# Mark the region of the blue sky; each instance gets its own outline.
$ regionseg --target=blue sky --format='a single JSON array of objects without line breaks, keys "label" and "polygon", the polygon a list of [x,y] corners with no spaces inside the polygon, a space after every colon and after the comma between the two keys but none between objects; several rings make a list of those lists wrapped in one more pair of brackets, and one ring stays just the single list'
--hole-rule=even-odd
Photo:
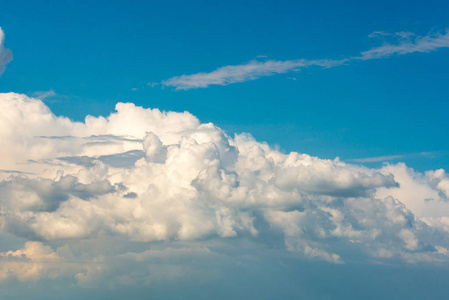
[{"label": "blue sky", "polygon": [[[448,66],[447,48],[425,53],[416,53],[368,61],[355,61],[330,69],[313,67],[247,82],[177,92],[173,87],[147,86],[148,83],[159,83],[175,76],[212,71],[223,66],[244,64],[253,60],[333,59],[337,60],[354,56],[384,43],[384,38],[368,38],[373,32],[380,31],[387,33],[412,32],[421,36],[444,31],[447,26],[448,3],[444,1],[431,1],[425,4],[407,1],[382,1],[371,4],[343,1],[316,1],[312,3],[285,1],[268,2],[238,1],[217,2],[203,1],[162,3],[153,1],[128,3],[117,1],[64,1],[58,2],[8,1],[2,4],[1,25],[6,33],[6,46],[13,50],[15,59],[2,76],[1,90],[32,94],[52,90],[58,95],[45,101],[55,113],[81,121],[86,114],[105,115],[112,111],[117,101],[130,101],[145,107],[155,107],[165,110],[190,111],[204,122],[213,122],[229,132],[250,132],[257,138],[288,151],[293,150],[329,158],[340,157],[344,160],[397,155],[404,155],[403,160],[419,170],[448,166],[447,152],[449,148],[447,134],[448,89],[446,82]],[[419,156],[420,152],[433,153],[427,156]]]},{"label": "blue sky", "polygon": [[449,275],[449,84],[449,1],[441,1],[142,1],[0,1],[0,257],[0,299],[49,298],[171,299],[175,298],[196,299],[442,299],[449,291],[444,279]]}]

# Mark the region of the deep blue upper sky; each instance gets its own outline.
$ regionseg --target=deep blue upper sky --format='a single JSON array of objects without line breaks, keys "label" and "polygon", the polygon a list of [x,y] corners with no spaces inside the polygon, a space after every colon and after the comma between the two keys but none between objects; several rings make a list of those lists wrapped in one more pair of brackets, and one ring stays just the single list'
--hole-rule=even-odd
[{"label": "deep blue upper sky", "polygon": [[449,27],[449,1],[423,1],[398,1],[222,1],[0,1],[0,24],[6,36],[5,46],[13,51],[14,58],[0,78],[0,91],[25,93],[32,96],[37,92],[53,90],[58,95],[44,100],[55,114],[81,121],[87,114],[106,115],[113,111],[116,102],[132,102],[145,107],[156,107],[162,110],[188,111],[199,117],[202,122],[212,122],[229,132],[249,132],[259,139],[278,146],[285,151],[296,151],[326,158],[339,157],[344,160],[404,154],[398,161],[406,161],[408,166],[421,170],[441,168],[449,169],[448,113],[449,109],[449,48],[444,48],[426,53],[416,53],[379,59],[352,62],[333,68],[310,67],[302,70],[229,85],[187,90],[176,90],[172,87],[148,86],[178,75],[212,71],[222,66],[243,64],[252,60],[339,59],[357,56],[362,52],[382,45],[382,40],[369,38],[370,34],[376,31],[393,33],[403,31],[425,36],[432,32],[440,32]]}]

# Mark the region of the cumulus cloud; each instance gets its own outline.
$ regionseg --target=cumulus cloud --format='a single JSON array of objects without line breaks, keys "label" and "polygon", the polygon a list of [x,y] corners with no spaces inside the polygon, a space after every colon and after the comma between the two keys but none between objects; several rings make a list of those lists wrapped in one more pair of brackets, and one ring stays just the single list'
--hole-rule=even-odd
[{"label": "cumulus cloud", "polygon": [[384,45],[362,52],[360,56],[346,58],[338,60],[323,59],[317,60],[310,60],[302,59],[281,61],[275,60],[260,61],[254,60],[244,64],[224,66],[210,72],[204,72],[188,75],[176,76],[161,82],[163,86],[173,87],[177,90],[184,90],[208,87],[212,85],[226,85],[253,80],[266,76],[296,71],[306,67],[315,66],[326,68],[336,67],[351,61],[358,60],[366,60],[384,58],[394,55],[402,55],[417,52],[428,52],[443,48],[449,47],[449,29],[442,33],[429,34],[425,36],[418,36],[412,33],[406,32],[400,32],[393,34],[382,32],[373,32],[370,37],[392,38],[394,42],[385,42]]},{"label": "cumulus cloud", "polygon": [[5,35],[1,27],[0,28],[0,75],[5,71],[5,67],[13,58],[12,52],[8,49],[7,50],[4,46]]},{"label": "cumulus cloud", "polygon": [[[106,117],[87,116],[84,122],[74,122],[64,117],[56,117],[41,100],[13,93],[0,94],[0,170],[0,234],[16,237],[24,243],[23,249],[12,246],[0,255],[7,258],[0,270],[2,278],[46,278],[70,276],[80,284],[87,285],[101,276],[114,276],[114,268],[135,263],[136,267],[143,261],[159,259],[153,248],[183,243],[173,253],[220,255],[220,250],[240,241],[248,241],[252,244],[279,248],[296,254],[304,259],[321,260],[341,265],[355,255],[376,260],[400,260],[408,263],[448,261],[448,174],[443,170],[430,171],[423,174],[414,171],[403,164],[387,165],[379,170],[315,157],[295,152],[284,154],[244,133],[231,137],[212,123],[203,124],[188,112],[166,112],[138,107],[130,103],[117,103],[115,112]],[[139,279],[125,274],[121,274],[110,282],[146,282],[147,274]],[[219,243],[208,247],[204,246],[211,241]],[[10,261],[19,257],[25,261]]]},{"label": "cumulus cloud", "polygon": [[75,270],[81,271],[83,269],[71,261],[72,255],[67,247],[60,247],[55,251],[49,246],[44,245],[42,242],[34,241],[29,241],[24,244],[23,249],[12,250],[5,252],[0,252],[0,256],[2,259],[0,263],[0,282],[3,281],[14,278],[20,281],[36,281],[45,278],[55,278],[69,274]]},{"label": "cumulus cloud", "polygon": [[60,260],[60,257],[49,246],[45,246],[39,242],[30,242],[25,243],[24,248],[16,251],[10,251],[0,254],[2,258],[2,262],[0,265],[0,281],[6,279],[9,275],[23,281],[28,280],[36,280],[48,269],[49,265],[53,264]]}]

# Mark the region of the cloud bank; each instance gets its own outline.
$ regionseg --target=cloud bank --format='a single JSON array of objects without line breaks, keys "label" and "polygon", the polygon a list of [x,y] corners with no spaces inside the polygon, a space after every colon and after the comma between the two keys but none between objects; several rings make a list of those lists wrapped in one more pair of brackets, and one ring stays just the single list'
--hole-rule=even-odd
[{"label": "cloud bank", "polygon": [[362,52],[359,56],[346,58],[339,60],[330,60],[326,59],[318,60],[308,60],[304,59],[281,61],[273,60],[269,60],[262,62],[254,60],[246,64],[223,66],[211,72],[204,72],[188,75],[175,76],[162,82],[163,86],[173,87],[177,90],[184,90],[208,87],[212,85],[226,85],[253,80],[266,76],[296,71],[306,67],[317,66],[328,68],[335,67],[354,60],[365,60],[385,58],[394,55],[401,55],[418,52],[428,52],[443,48],[449,47],[449,29],[442,33],[429,34],[425,36],[418,36],[413,33],[407,32],[400,32],[392,34],[381,32],[375,32],[369,36],[373,37],[392,40],[392,42],[385,42],[382,46],[373,48],[367,51]]},{"label": "cloud bank", "polygon": [[0,28],[0,76],[5,70],[5,65],[11,61],[12,61],[13,57],[12,53],[10,50],[5,48],[4,45],[5,35],[1,27]]},{"label": "cloud bank", "polygon": [[[166,112],[138,107],[131,103],[117,103],[115,112],[106,117],[87,116],[84,122],[74,122],[64,117],[56,117],[41,100],[14,93],[0,94],[0,235],[2,242],[0,269],[0,281],[16,280],[21,281],[54,280],[65,278],[83,286],[89,286],[105,278],[112,284],[146,285],[161,277],[167,280],[192,271],[190,262],[216,261],[226,264],[243,255],[250,256],[251,249],[274,248],[281,252],[294,253],[300,259],[343,265],[357,257],[364,261],[399,263],[440,263],[449,261],[449,176],[443,169],[417,173],[403,164],[387,165],[380,169],[372,169],[335,160],[326,160],[295,152],[284,154],[244,133],[231,137],[212,123],[203,124],[189,112]],[[153,263],[161,261],[175,262],[172,272]]]}]

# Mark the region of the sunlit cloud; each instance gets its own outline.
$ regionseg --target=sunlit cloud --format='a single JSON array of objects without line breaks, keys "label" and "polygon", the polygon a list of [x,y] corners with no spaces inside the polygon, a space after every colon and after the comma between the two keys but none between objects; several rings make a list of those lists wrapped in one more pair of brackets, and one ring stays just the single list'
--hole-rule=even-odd
[{"label": "sunlit cloud", "polygon": [[[88,116],[83,122],[74,122],[67,118],[55,116],[41,100],[14,93],[0,94],[0,195],[0,236],[16,237],[23,244],[2,242],[0,280],[35,281],[45,279],[65,278],[85,287],[105,279],[118,284],[149,284],[156,269],[164,279],[191,270],[186,262],[212,260],[223,265],[247,251],[237,244],[242,243],[249,247],[273,247],[287,253],[294,253],[302,259],[342,265],[355,255],[368,261],[415,263],[448,262],[449,175],[442,169],[419,173],[401,163],[388,165],[375,169],[342,162],[338,159],[327,160],[296,152],[284,154],[247,134],[241,134],[231,137],[212,123],[203,124],[189,112],[178,113],[138,107],[130,103],[117,103],[115,112],[105,117]],[[172,265],[176,272],[165,273],[153,261],[177,262]],[[234,247],[235,254],[229,254],[229,249]]]}]

